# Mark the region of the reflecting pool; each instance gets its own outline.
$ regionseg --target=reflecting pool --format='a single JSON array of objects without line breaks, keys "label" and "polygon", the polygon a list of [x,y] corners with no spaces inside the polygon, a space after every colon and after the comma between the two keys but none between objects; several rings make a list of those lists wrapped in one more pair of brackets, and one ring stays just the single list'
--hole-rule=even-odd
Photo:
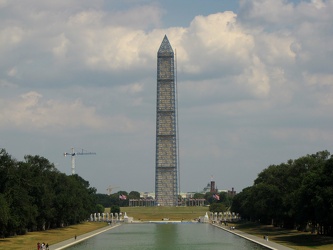
[{"label": "reflecting pool", "polygon": [[228,250],[232,249],[236,250],[245,249],[268,249],[264,247],[251,242],[208,224],[200,223],[175,223],[161,224],[150,223],[146,224],[126,224],[107,231],[94,237],[79,243],[66,249],[72,250],[76,249],[85,250],[92,249],[96,250],[109,249],[125,250],[129,249],[134,250],[178,250],[208,250],[223,249]]}]

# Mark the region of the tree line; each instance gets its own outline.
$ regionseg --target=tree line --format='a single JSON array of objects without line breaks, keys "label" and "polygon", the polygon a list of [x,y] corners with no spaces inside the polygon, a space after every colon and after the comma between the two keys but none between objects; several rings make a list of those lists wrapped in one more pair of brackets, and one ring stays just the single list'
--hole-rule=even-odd
[{"label": "tree line", "polygon": [[96,188],[90,187],[89,182],[77,175],[72,175],[68,176],[58,171],[53,164],[43,157],[28,155],[24,157],[24,161],[18,161],[8,154],[5,149],[0,149],[0,236],[4,237],[19,234],[24,234],[29,231],[33,231],[44,230],[76,224],[87,219],[96,207]]},{"label": "tree line", "polygon": [[257,221],[263,224],[272,224],[284,228],[296,228],[300,230],[310,230],[314,233],[329,235],[333,235],[333,158],[328,151],[322,151],[314,154],[308,155],[276,165],[271,165],[259,173],[252,186],[246,188],[234,197],[232,205],[232,211],[240,214],[242,218],[253,221]]},{"label": "tree line", "polygon": [[212,212],[218,212],[216,213],[230,211],[231,205],[233,200],[233,196],[225,192],[207,192],[205,193],[195,193],[193,197],[195,199],[205,199],[205,205],[209,205],[209,211]]},{"label": "tree line", "polygon": [[121,207],[128,207],[129,205],[129,200],[132,199],[140,199],[140,193],[136,191],[132,191],[128,193],[129,192],[123,191],[119,191],[117,192],[112,194],[106,195],[108,194],[102,194],[100,193],[96,194],[97,202],[99,204],[100,204],[105,207],[110,207],[114,206]]}]

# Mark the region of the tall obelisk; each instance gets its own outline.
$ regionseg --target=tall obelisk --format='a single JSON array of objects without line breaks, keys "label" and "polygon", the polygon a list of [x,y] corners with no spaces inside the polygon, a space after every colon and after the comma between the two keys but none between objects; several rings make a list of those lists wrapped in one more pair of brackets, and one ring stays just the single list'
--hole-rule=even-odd
[{"label": "tall obelisk", "polygon": [[166,35],[165,35],[157,54],[157,95],[156,118],[156,161],[155,184],[155,195],[156,205],[161,206],[178,206],[178,167],[177,134],[177,119],[175,71],[174,58],[174,53],[172,48]]}]

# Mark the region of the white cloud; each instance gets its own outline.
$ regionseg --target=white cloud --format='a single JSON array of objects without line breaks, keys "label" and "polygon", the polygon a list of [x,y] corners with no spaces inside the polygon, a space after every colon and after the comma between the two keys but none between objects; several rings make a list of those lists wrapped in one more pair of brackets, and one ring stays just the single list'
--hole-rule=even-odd
[{"label": "white cloud", "polygon": [[325,7],[325,5],[323,1],[321,0],[312,0],[312,2],[317,9],[323,9],[321,8]]},{"label": "white cloud", "polygon": [[5,6],[6,6],[8,1],[6,0],[0,0],[0,8],[1,8]]},{"label": "white cloud", "polygon": [[[329,141],[333,140],[333,135],[330,130],[325,129],[311,128],[277,128],[270,131],[271,136],[272,136],[279,141],[286,141],[290,139],[294,139],[298,140],[298,143],[301,143],[305,141],[308,143],[313,143],[319,140],[325,141]],[[325,149],[328,150],[330,149]]]},{"label": "white cloud", "polygon": [[249,27],[253,23],[257,24],[255,28],[259,28],[263,25],[273,25],[273,27],[277,25],[284,25],[293,21],[293,4],[283,0],[276,0],[272,1],[268,0],[254,0],[256,1],[248,0],[240,0],[240,11],[241,19],[244,19],[250,22]]},{"label": "white cloud", "polygon": [[122,86],[120,87],[121,91],[122,92],[126,93],[135,94],[139,93],[143,91],[143,84],[141,83],[133,83],[135,84],[125,85],[127,86]]},{"label": "white cloud", "polygon": [[49,132],[58,132],[66,129],[71,130],[76,128],[108,131],[129,132],[136,130],[136,123],[124,115],[117,115],[113,117],[103,117],[97,114],[95,108],[86,106],[78,99],[74,101],[70,102],[59,101],[50,99],[48,100],[43,100],[42,94],[32,91],[21,95],[18,99],[1,100],[0,118],[1,117],[0,127],[10,129],[16,128],[22,130],[31,130]]},{"label": "white cloud", "polygon": [[13,77],[17,75],[17,71],[16,67],[15,67],[11,68],[11,69],[7,71],[8,76],[9,76]]},{"label": "white cloud", "polygon": [[67,22],[70,27],[77,27],[81,28],[85,26],[88,27],[99,26],[105,14],[104,12],[100,11],[93,10],[89,10],[87,11],[83,11],[73,14],[75,15],[69,16],[69,17]]},{"label": "white cloud", "polygon": [[65,57],[66,57],[67,52],[69,43],[69,41],[66,37],[63,33],[59,35],[57,39],[55,47],[54,46],[52,50],[54,55],[54,56],[63,59]]},{"label": "white cloud", "polygon": [[132,31],[125,28],[107,28],[97,31],[92,30],[86,31],[84,35],[85,39],[84,44],[85,51],[83,54],[84,58],[83,59],[87,66],[93,69],[112,70],[128,70],[132,67],[139,67],[145,63],[145,58],[139,57],[139,50],[142,44],[141,43],[143,34],[142,31]]},{"label": "white cloud", "polygon": [[311,85],[317,85],[318,87],[325,86],[329,86],[333,87],[333,74],[308,74],[307,72],[303,72],[304,81],[308,84]]},{"label": "white cloud", "polygon": [[317,101],[320,105],[317,112],[321,110],[322,110],[324,115],[327,110],[324,108],[329,108],[333,106],[333,74],[326,74],[320,73],[312,74],[305,71],[302,75],[303,75],[303,80],[305,85],[312,91],[313,95]]},{"label": "white cloud", "polygon": [[238,77],[237,82],[240,85],[244,88],[248,89],[248,91],[253,93],[256,97],[267,97],[270,91],[270,85],[269,78],[266,72],[266,68],[264,64],[258,58],[254,57],[256,58],[253,58],[253,63],[251,66],[250,64],[248,68],[245,68],[243,74]]},{"label": "white cloud", "polygon": [[[193,64],[197,65],[198,72],[194,73],[202,73],[206,70],[210,70],[210,68],[217,69],[219,66],[222,71],[224,66],[228,68],[228,65],[234,65],[238,64],[240,68],[249,61],[251,56],[252,50],[254,46],[253,39],[251,35],[246,34],[238,24],[236,16],[233,12],[225,12],[210,15],[206,17],[202,16],[197,16],[192,22],[186,33],[185,32],[182,45],[187,52],[188,58],[185,62],[179,61],[193,68]],[[187,69],[185,65],[184,67],[185,71]]]},{"label": "white cloud", "polygon": [[22,41],[24,34],[24,30],[20,27],[16,26],[12,26],[10,27],[6,27],[0,31],[0,53],[2,53],[7,50],[11,50],[16,48],[16,46]]},{"label": "white cloud", "polygon": [[0,88],[6,89],[10,88],[14,88],[18,87],[18,86],[9,81],[8,81],[4,79],[0,79]]}]

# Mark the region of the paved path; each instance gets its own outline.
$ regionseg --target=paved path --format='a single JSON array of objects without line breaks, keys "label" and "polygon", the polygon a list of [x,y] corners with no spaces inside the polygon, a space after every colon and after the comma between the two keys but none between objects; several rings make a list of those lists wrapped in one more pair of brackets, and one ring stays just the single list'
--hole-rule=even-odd
[{"label": "paved path", "polygon": [[110,225],[93,231],[82,235],[78,235],[76,239],[72,238],[49,246],[49,250],[58,250],[65,249],[65,248],[76,244],[87,239],[95,236],[103,232],[107,231],[116,227],[120,226],[122,224],[116,224],[118,225],[110,226]]},{"label": "paved path", "polygon": [[268,241],[262,238],[252,235],[246,233],[238,230],[236,229],[230,230],[226,227],[220,225],[214,224],[212,224],[212,225],[234,234],[251,241],[266,247],[270,249],[277,250],[292,250],[292,248],[287,248],[289,247],[284,246],[268,240]]}]

